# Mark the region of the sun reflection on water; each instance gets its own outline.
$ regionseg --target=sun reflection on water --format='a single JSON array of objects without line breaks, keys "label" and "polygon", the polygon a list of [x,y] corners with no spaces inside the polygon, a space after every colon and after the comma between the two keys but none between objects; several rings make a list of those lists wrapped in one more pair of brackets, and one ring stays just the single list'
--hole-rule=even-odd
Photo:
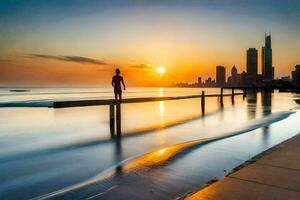
[{"label": "sun reflection on water", "polygon": [[163,116],[164,118],[165,106],[165,105],[163,101],[160,101],[159,104],[159,111],[161,119]]},{"label": "sun reflection on water", "polygon": [[159,97],[165,96],[164,95],[164,88],[159,88],[159,92],[158,93]]},{"label": "sun reflection on water", "polygon": [[163,164],[177,154],[190,147],[194,145],[200,143],[197,141],[192,141],[194,142],[189,142],[168,147],[165,147],[152,152],[142,156],[131,162],[123,166],[123,172],[129,172],[133,170],[139,170],[139,169],[152,167]]}]

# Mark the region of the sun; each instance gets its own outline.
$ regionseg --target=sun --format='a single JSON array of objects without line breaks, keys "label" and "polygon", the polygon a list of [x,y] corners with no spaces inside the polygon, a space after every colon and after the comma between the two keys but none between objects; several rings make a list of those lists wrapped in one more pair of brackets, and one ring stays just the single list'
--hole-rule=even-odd
[{"label": "sun", "polygon": [[157,71],[159,74],[164,74],[166,70],[165,69],[164,67],[159,67],[158,66]]}]

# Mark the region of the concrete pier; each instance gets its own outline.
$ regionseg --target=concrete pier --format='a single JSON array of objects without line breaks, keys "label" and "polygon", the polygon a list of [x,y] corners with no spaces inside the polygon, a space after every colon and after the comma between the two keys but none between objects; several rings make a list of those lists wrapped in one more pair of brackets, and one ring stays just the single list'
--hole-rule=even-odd
[{"label": "concrete pier", "polygon": [[121,135],[121,104],[119,101],[116,105],[116,123],[117,137],[120,137]]},{"label": "concrete pier", "polygon": [[225,89],[221,88],[220,91],[220,103],[223,104],[223,95],[224,97],[223,90]]},{"label": "concrete pier", "polygon": [[241,95],[244,93],[234,93],[234,91],[232,88],[232,94],[223,94],[223,88],[221,88],[221,94],[211,94],[205,95],[205,91],[202,91],[201,95],[178,96],[176,97],[156,97],[136,98],[132,98],[122,99],[122,103],[118,101],[117,103],[115,99],[104,99],[82,100],[57,101],[53,102],[53,108],[60,108],[77,107],[88,106],[105,105],[109,105],[109,120],[111,137],[114,138],[115,136],[120,137],[122,132],[121,127],[121,104],[132,103],[151,102],[160,101],[175,100],[186,99],[201,98],[201,107],[202,115],[206,114],[205,113],[205,98],[212,97],[219,97],[220,95],[221,101],[221,105],[223,105],[223,96],[230,96],[234,99],[234,95]]},{"label": "concrete pier", "polygon": [[[76,100],[56,101],[52,102],[52,106],[47,106],[49,107],[58,108],[77,107],[90,106],[105,105],[116,104],[115,99],[93,99],[89,100]],[[151,102],[160,101],[178,100],[185,99],[202,98],[202,94],[198,94],[200,95],[177,96],[173,97],[155,97],[135,98],[130,98],[122,99],[122,104],[133,103]],[[218,97],[221,95],[219,94],[205,94],[205,98],[214,97]],[[232,94],[223,94],[222,92],[222,96],[232,96]],[[238,93],[233,94],[235,95],[244,95],[242,94],[244,93],[240,92]],[[19,107],[23,105],[22,104],[18,106],[16,103],[15,107]]]},{"label": "concrete pier", "polygon": [[202,91],[201,98],[201,110],[203,116],[205,113],[205,93],[206,92]]},{"label": "concrete pier", "polygon": [[115,135],[115,108],[114,104],[110,104],[109,107],[109,115],[110,129],[111,137],[114,137]]}]

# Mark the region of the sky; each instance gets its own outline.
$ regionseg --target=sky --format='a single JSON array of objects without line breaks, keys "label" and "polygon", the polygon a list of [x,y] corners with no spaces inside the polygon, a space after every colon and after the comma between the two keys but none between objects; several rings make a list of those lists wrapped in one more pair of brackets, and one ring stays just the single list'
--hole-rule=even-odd
[{"label": "sky", "polygon": [[[261,69],[261,48],[264,44],[264,35],[266,31],[272,33],[273,62],[276,77],[287,76],[296,64],[300,64],[300,1],[296,0],[155,0],[149,1],[137,0],[0,0],[0,86],[107,86],[111,84],[111,77],[117,67],[121,69],[125,82],[130,86],[151,86],[166,85],[172,82],[196,82],[198,75],[204,79],[210,76],[214,78],[216,65],[224,65],[228,76],[234,64],[240,72],[246,69],[246,49],[256,47],[259,51],[259,73]],[[166,72],[162,74],[157,73],[157,67],[164,67]]]}]

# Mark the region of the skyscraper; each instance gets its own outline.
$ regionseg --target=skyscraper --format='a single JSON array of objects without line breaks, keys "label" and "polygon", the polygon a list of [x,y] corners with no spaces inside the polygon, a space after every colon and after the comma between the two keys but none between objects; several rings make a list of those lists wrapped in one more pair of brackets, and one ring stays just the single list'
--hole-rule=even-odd
[{"label": "skyscraper", "polygon": [[200,77],[198,77],[198,83],[199,85],[202,84],[202,78]]},{"label": "skyscraper", "polygon": [[233,77],[237,77],[238,71],[237,73],[237,68],[234,66],[236,65],[234,65],[231,70],[231,76]]},{"label": "skyscraper", "polygon": [[293,70],[292,73],[292,83],[295,85],[300,85],[300,65],[296,65],[295,68],[294,72]]},{"label": "skyscraper", "polygon": [[250,85],[256,84],[257,80],[258,68],[258,53],[257,49],[253,48],[249,48],[247,51],[247,80],[248,84],[252,84]]},{"label": "skyscraper", "polygon": [[216,83],[218,86],[222,86],[225,85],[226,75],[225,67],[223,66],[216,66]]},{"label": "skyscraper", "polygon": [[236,67],[234,66],[236,65],[234,65],[231,70],[231,76],[228,77],[227,85],[228,84],[230,86],[237,86],[241,84],[241,74],[238,74],[238,71]]},{"label": "skyscraper", "polygon": [[265,45],[266,46],[262,47],[262,74],[263,82],[270,82],[273,80],[272,73],[272,55],[271,38],[271,32],[269,35],[265,35]]}]

